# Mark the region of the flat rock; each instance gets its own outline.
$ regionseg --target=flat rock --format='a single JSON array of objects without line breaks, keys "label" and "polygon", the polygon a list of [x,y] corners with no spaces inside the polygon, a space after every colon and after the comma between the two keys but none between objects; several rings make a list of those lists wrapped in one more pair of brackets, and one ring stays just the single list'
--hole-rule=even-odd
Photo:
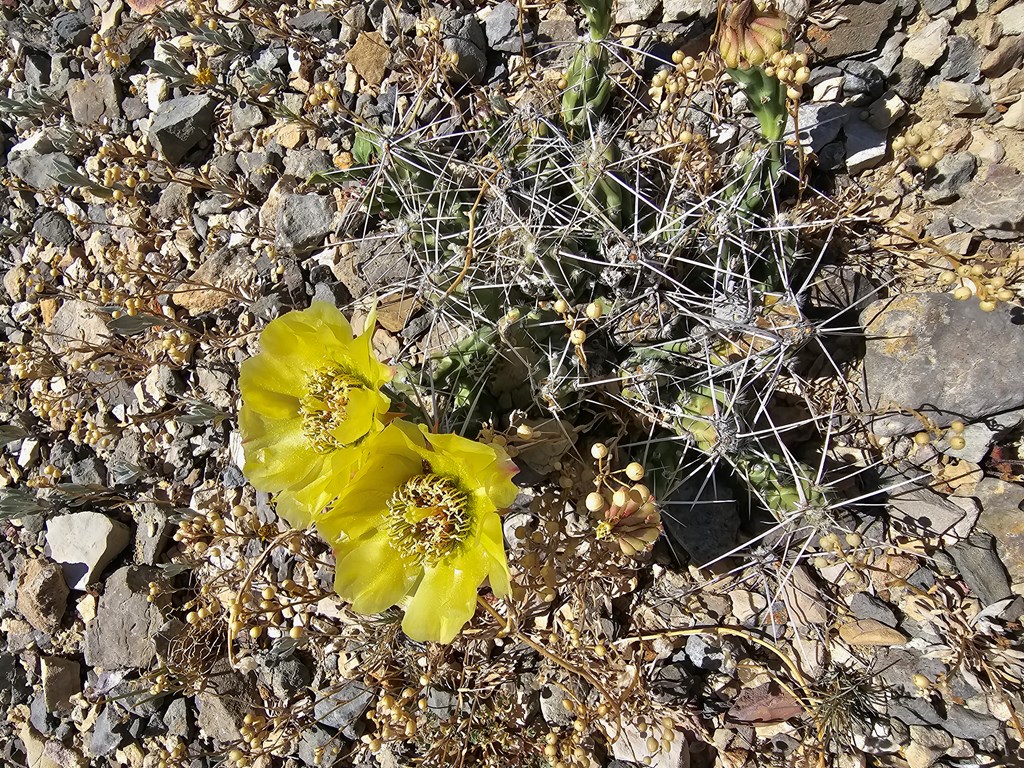
[{"label": "flat rock", "polygon": [[7,166],[11,174],[29,186],[41,190],[53,190],[61,184],[56,178],[63,170],[74,165],[69,157],[62,151],[58,150],[50,138],[45,133],[39,133],[20,142],[11,147],[7,155]]},{"label": "flat rock", "polygon": [[877,597],[865,592],[858,592],[850,597],[850,608],[856,619],[870,619],[890,627],[896,627],[898,623],[898,618],[892,607]]},{"label": "flat rock", "polygon": [[1024,584],[1024,512],[1021,507],[1024,503],[1024,489],[1019,483],[1012,483],[992,477],[986,477],[974,488],[973,495],[980,501],[982,510],[978,522],[980,527],[995,535],[997,551],[1003,564],[1009,572],[1014,583]]},{"label": "flat rock", "polygon": [[165,621],[160,601],[151,604],[148,600],[150,581],[160,581],[160,570],[142,566],[126,566],[114,572],[106,581],[103,594],[100,598],[96,617],[86,628],[84,650],[85,661],[89,666],[107,669],[147,669],[157,656],[152,639]]},{"label": "flat rock", "polygon": [[229,668],[224,660],[221,664],[216,682],[195,697],[198,708],[197,723],[201,731],[216,742],[223,745],[240,739],[240,731],[246,714],[250,714],[260,701],[255,685],[245,676]]},{"label": "flat rock", "polygon": [[901,632],[874,619],[860,619],[840,626],[839,634],[842,639],[851,645],[859,647],[869,647],[873,646],[886,647],[905,644],[909,638]]},{"label": "flat rock", "polygon": [[623,25],[644,22],[652,16],[660,4],[660,0],[620,0],[614,5],[615,11],[614,20],[616,24]]},{"label": "flat rock", "polygon": [[1024,98],[1016,102],[1003,114],[1002,125],[1007,128],[1017,130],[1024,130]]},{"label": "flat rock", "polygon": [[816,29],[811,30],[812,45],[820,54],[823,59],[844,59],[853,55],[876,50],[882,35],[888,27],[897,7],[896,3],[891,1],[881,3],[865,2],[848,4],[843,7],[842,16],[850,21],[845,24],[840,24],[832,30]]},{"label": "flat rock", "polygon": [[75,298],[63,302],[54,315],[44,333],[43,337],[45,342],[54,352],[66,357],[70,362],[85,363],[93,356],[95,349],[106,344],[110,337],[106,324],[95,312],[95,307],[89,303]]},{"label": "flat rock", "polygon": [[[964,187],[959,200],[949,208],[949,214],[968,224],[975,230],[992,239],[1014,239],[1024,232],[1024,176],[1018,175],[1010,165],[998,164],[989,167],[986,173]],[[998,316],[1004,313],[990,313]],[[1020,326],[1011,326],[1016,330]]]},{"label": "flat rock", "polygon": [[60,714],[70,713],[73,708],[71,698],[82,691],[80,664],[76,661],[60,657],[43,657],[41,661],[41,676],[44,697],[48,712]]},{"label": "flat rock", "polygon": [[1003,10],[998,14],[997,18],[1003,30],[1003,35],[1024,35],[1024,6],[1018,3],[1011,3],[1011,5]]},{"label": "flat rock", "polygon": [[66,581],[72,589],[82,591],[97,579],[102,571],[130,542],[130,533],[125,525],[101,513],[85,511],[60,516],[47,521],[45,538],[53,560],[61,564]]},{"label": "flat rock", "polygon": [[276,217],[277,225],[275,245],[286,251],[293,252],[309,249],[321,245],[332,227],[334,211],[333,199],[324,195],[310,194],[289,194],[284,196],[278,208]]},{"label": "flat rock", "polygon": [[251,254],[246,248],[225,246],[214,253],[201,264],[185,281],[174,294],[174,302],[194,317],[228,306],[236,301],[233,291],[251,281],[255,276]]},{"label": "flat rock", "polygon": [[103,121],[107,124],[121,115],[121,108],[117,84],[110,74],[99,74],[85,79],[71,81],[68,86],[68,96],[74,120],[81,125],[94,125]]},{"label": "flat rock", "polygon": [[994,536],[986,533],[978,532],[963,541],[958,542],[946,550],[953,558],[962,577],[972,592],[986,606],[1012,596],[1008,573],[996,552]]},{"label": "flat rock", "polygon": [[314,705],[314,717],[319,723],[339,730],[348,738],[353,739],[358,738],[363,724],[365,709],[376,699],[376,694],[365,686],[360,680],[350,680],[320,694]]},{"label": "flat rock", "polygon": [[702,12],[702,8],[703,4],[701,0],[663,0],[662,22],[668,23],[687,20],[698,15]]},{"label": "flat rock", "polygon": [[47,633],[53,633],[59,628],[66,608],[69,591],[62,569],[58,564],[40,558],[28,560],[25,564],[19,583],[16,600],[17,609],[34,628]]},{"label": "flat rock", "polygon": [[953,35],[948,38],[946,55],[938,76],[945,80],[960,80],[970,83],[976,82],[980,77],[980,71],[982,60],[982,51],[979,45],[970,37],[963,35]]},{"label": "flat rock", "polygon": [[345,60],[352,65],[361,78],[373,87],[379,86],[384,78],[390,61],[391,50],[379,31],[372,32],[361,32],[358,36],[355,44],[345,56]]},{"label": "flat rock", "polygon": [[[866,409],[880,412],[910,407],[946,426],[957,418],[970,421],[1024,406],[1024,380],[1016,373],[1024,367],[1024,330],[1009,312],[983,312],[976,301],[957,301],[950,294],[922,293],[901,295],[871,303],[860,316],[868,338],[864,360],[866,387]],[[920,422],[914,416],[883,412],[870,419],[870,427],[877,435],[893,435],[920,430]]]},{"label": "flat rock", "polygon": [[958,198],[961,188],[972,179],[978,167],[977,158],[969,152],[959,152],[944,156],[935,166],[929,175],[923,191],[924,198],[930,202],[939,204],[952,202]]},{"label": "flat rock", "polygon": [[889,82],[895,92],[908,103],[915,103],[920,99],[924,92],[927,76],[926,68],[917,60],[905,58],[897,64],[889,78]]},{"label": "flat rock", "polygon": [[[816,153],[821,151],[825,146],[833,141],[838,137],[839,133],[853,115],[853,110],[843,105],[825,102],[827,103],[814,103],[800,104],[798,110],[801,144]],[[791,131],[787,131],[787,135],[791,135]]]},{"label": "flat rock", "polygon": [[846,162],[847,170],[850,174],[855,175],[878,165],[884,160],[888,147],[887,135],[885,131],[876,129],[864,120],[857,119],[849,121],[844,129],[846,136]]},{"label": "flat rock", "polygon": [[[493,7],[484,22],[484,27],[488,45],[491,50],[503,53],[521,54],[523,49],[523,38],[520,33],[519,18],[519,11],[515,4],[504,0]],[[523,32],[528,42],[532,39],[532,32],[529,25],[524,22]]]},{"label": "flat rock", "polygon": [[153,117],[149,131],[150,141],[167,161],[173,164],[179,164],[189,152],[201,143],[212,138],[212,128],[216,102],[210,97],[199,95],[191,95],[168,100],[161,104]]},{"label": "flat rock", "polygon": [[1011,69],[1020,65],[1024,59],[1024,35],[1019,36],[1003,37],[995,49],[987,53],[982,61],[980,68],[980,73],[988,78],[998,77],[1004,75]]},{"label": "flat rock", "polygon": [[981,115],[988,111],[992,104],[992,99],[978,85],[947,80],[939,83],[938,90],[939,96],[947,106],[951,113],[958,115]]},{"label": "flat rock", "polygon": [[903,54],[905,58],[915,59],[926,69],[932,67],[943,55],[946,51],[947,41],[951,27],[950,22],[942,17],[931,21],[915,34],[912,33],[904,48]]}]

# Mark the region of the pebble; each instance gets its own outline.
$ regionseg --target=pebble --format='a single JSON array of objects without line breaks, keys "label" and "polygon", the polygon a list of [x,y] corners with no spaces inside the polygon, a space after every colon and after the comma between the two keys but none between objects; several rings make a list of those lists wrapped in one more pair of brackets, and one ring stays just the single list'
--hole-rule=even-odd
[{"label": "pebble", "polygon": [[200,95],[191,95],[171,99],[160,104],[151,122],[148,135],[151,143],[170,164],[179,164],[189,152],[202,143],[209,143],[212,138],[212,128],[216,103],[212,98]]},{"label": "pebble", "polygon": [[130,542],[129,530],[125,525],[101,513],[85,511],[60,516],[47,521],[45,538],[53,560],[61,564],[66,581],[73,590],[84,591],[88,585],[96,581],[103,570]]},{"label": "pebble", "polygon": [[53,633],[59,628],[66,609],[69,591],[61,566],[40,558],[26,561],[19,582],[17,593],[17,609],[34,628],[47,633]]},{"label": "pebble", "polygon": [[904,48],[903,54],[905,58],[917,60],[926,70],[932,67],[945,53],[951,25],[947,19],[939,18],[928,23],[916,34],[912,33]]}]

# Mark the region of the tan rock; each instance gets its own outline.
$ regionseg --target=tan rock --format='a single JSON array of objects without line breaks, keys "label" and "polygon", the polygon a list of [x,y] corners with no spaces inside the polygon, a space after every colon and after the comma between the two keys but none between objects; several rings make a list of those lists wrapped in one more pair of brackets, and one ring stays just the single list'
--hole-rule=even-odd
[{"label": "tan rock", "polygon": [[358,74],[369,84],[375,87],[379,86],[383,79],[390,61],[390,50],[380,33],[376,32],[364,32],[360,34],[351,50],[346,55],[345,60],[352,64]]},{"label": "tan rock", "polygon": [[840,637],[851,645],[862,647],[871,646],[889,647],[895,645],[901,645],[907,642],[908,638],[901,632],[873,619],[862,619],[841,626],[839,630]]}]

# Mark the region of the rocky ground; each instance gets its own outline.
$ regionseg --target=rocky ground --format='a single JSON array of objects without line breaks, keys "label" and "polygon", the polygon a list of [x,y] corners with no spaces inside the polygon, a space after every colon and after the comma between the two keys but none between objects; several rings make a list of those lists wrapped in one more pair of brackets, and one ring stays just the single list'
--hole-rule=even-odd
[{"label": "rocky ground", "polygon": [[[494,117],[549,113],[584,25],[578,7],[557,2],[419,7],[405,3],[174,3],[162,11],[142,0],[1,1],[0,180],[0,332],[5,365],[0,417],[0,710],[0,762],[27,766],[540,766],[1004,766],[1022,761],[1024,562],[1022,265],[1024,230],[1024,5],[1005,0],[784,1],[812,70],[789,128],[808,152],[794,175],[808,186],[781,196],[777,232],[814,231],[808,276],[779,290],[822,342],[813,361],[794,368],[778,353],[771,420],[834,500],[825,508],[758,516],[733,491],[718,489],[710,459],[659,498],[664,535],[639,561],[597,548],[581,502],[592,480],[590,391],[563,411],[559,386],[543,392],[549,409],[471,427],[518,454],[524,493],[505,519],[506,543],[519,586],[512,601],[478,617],[450,649],[405,640],[393,615],[358,617],[332,594],[332,552],[314,533],[288,531],[268,497],[247,485],[238,430],[238,364],[256,351],[259,331],[275,316],[318,300],[336,303],[360,322],[377,301],[377,353],[414,368],[472,335],[472,319],[426,301],[428,239],[410,245],[408,200],[382,223],[366,214],[372,180],[316,185],[310,177],[353,168],[354,125],[372,120],[384,136],[417,136],[464,159],[466,136]],[[695,0],[622,0],[615,9],[616,82],[638,105],[620,116],[633,158],[655,153],[656,73],[693,55],[700,78],[686,130],[704,133],[707,158],[724,158],[749,139],[750,120],[735,87],[706,59],[717,8]],[[652,260],[637,279],[637,314],[666,314]],[[713,201],[711,161],[689,181],[696,222]],[[619,291],[630,265],[609,246],[608,267],[588,290]],[[497,260],[468,274],[472,286],[510,281]],[[523,369],[488,369],[513,404]],[[547,312],[558,297],[542,281],[522,285]],[[618,338],[633,309],[592,320]],[[654,437],[643,448],[624,440],[620,455],[660,451]],[[559,313],[572,330],[582,321],[584,303]],[[599,355],[592,351],[593,381],[604,381]],[[657,401],[644,414],[655,434]]]}]

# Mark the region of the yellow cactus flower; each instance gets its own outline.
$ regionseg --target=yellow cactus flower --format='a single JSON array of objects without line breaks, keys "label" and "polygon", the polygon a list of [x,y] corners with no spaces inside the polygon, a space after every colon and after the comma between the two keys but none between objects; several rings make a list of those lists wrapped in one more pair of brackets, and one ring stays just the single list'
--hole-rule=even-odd
[{"label": "yellow cactus flower", "polygon": [[242,363],[240,374],[241,407],[239,419],[245,457],[244,474],[259,491],[278,492],[278,512],[293,526],[306,528],[336,495],[361,460],[366,437],[381,430],[391,402],[379,389],[392,377],[392,370],[377,360],[370,345],[374,319],[371,314],[364,333],[354,338],[350,324],[338,309],[328,303],[314,302],[308,310],[291,312],[270,322],[260,336],[260,353]]},{"label": "yellow cactus flower", "polygon": [[335,591],[359,613],[376,614],[396,604],[404,607],[403,631],[417,641],[450,642],[475,613],[478,588],[486,577],[495,595],[506,596],[510,588],[499,510],[513,503],[518,491],[510,477],[518,470],[502,449],[450,434],[427,434],[425,428],[395,421],[371,440],[366,461],[337,500],[317,522],[317,529],[333,547],[337,558]]}]

